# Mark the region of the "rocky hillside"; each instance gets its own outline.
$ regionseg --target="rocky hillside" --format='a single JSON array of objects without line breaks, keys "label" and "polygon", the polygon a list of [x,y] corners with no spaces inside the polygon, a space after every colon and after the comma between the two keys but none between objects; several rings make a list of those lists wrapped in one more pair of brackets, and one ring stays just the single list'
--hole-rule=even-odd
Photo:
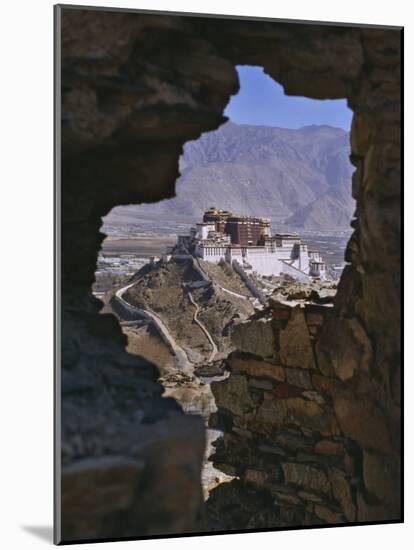
[{"label": "rocky hillside", "polygon": [[[203,284],[203,280],[190,259],[174,259],[167,263],[158,262],[151,267],[147,265],[135,275],[136,282],[124,295],[125,300],[134,306],[155,312],[162,320],[178,344],[184,349],[193,364],[204,363],[211,351],[211,344],[200,326],[194,322],[195,306],[191,300],[198,306],[197,318],[209,332],[217,347],[219,354],[226,355],[231,349],[230,337],[231,327],[252,314],[254,310],[252,303],[248,298],[249,292],[245,286],[242,298],[224,291],[222,286],[211,282]],[[235,272],[225,273],[223,268],[222,282],[227,280],[229,290],[244,286],[240,278]]]},{"label": "rocky hillside", "polygon": [[308,126],[296,130],[262,126],[239,125],[228,122],[215,131],[203,134],[199,140],[186,143],[180,163],[181,176],[177,182],[177,197],[154,205],[119,207],[107,218],[120,222],[123,218],[157,216],[190,218],[199,219],[204,210],[210,206],[215,205],[241,213],[269,216],[276,226],[283,225],[288,229],[326,231],[348,229],[355,204],[351,196],[351,175],[353,169],[349,161],[349,134],[344,130],[327,126]]}]

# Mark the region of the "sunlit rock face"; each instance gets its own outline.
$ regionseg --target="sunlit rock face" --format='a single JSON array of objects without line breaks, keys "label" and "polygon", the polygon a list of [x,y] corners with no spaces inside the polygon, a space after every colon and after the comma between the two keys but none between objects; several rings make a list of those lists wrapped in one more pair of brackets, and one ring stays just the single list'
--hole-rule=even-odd
[{"label": "sunlit rock face", "polygon": [[[62,54],[62,450],[62,540],[152,535],[211,529],[204,522],[200,473],[204,448],[204,430],[201,420],[185,416],[173,399],[163,399],[157,371],[150,363],[125,353],[126,340],[113,316],[99,315],[101,305],[91,294],[98,250],[104,236],[100,233],[101,219],[115,205],[156,201],[173,196],[182,144],[218,127],[225,119],[222,114],[230,96],[238,91],[235,64],[260,65],[291,94],[319,98],[346,98],[354,112],[352,131],[353,195],[358,204],[347,254],[348,266],[340,283],[332,315],[313,343],[313,363],[308,350],[305,370],[286,348],[291,368],[309,373],[313,389],[307,389],[303,374],[287,382],[251,383],[243,375],[236,384],[246,402],[235,404],[241,422],[254,426],[237,428],[253,432],[264,425],[283,430],[288,417],[294,419],[288,439],[307,442],[303,453],[329,458],[329,466],[288,455],[280,462],[283,484],[296,487],[298,491],[268,496],[273,452],[240,442],[238,468],[244,472],[238,487],[247,487],[240,506],[253,518],[249,524],[241,513],[233,522],[236,528],[303,524],[309,521],[364,521],[399,518],[400,400],[400,31],[369,28],[359,29],[240,20],[236,21],[134,14],[65,8],[59,10]],[[226,448],[236,449],[237,435],[230,433],[231,443]],[[260,465],[248,462],[252,448]],[[267,391],[273,398],[258,402]],[[316,384],[324,388],[320,401]],[[314,502],[306,493],[321,495]],[[299,321],[290,331],[300,331]],[[219,487],[215,500],[221,504]],[[265,499],[266,510],[259,513]]]}]

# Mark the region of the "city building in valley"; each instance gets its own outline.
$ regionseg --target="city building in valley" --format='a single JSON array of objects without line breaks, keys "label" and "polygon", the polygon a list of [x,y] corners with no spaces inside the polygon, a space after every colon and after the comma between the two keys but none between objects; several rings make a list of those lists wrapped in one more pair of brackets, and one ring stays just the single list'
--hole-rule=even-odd
[{"label": "city building in valley", "polygon": [[221,259],[231,264],[235,261],[246,271],[256,272],[261,275],[279,275],[285,273],[299,280],[308,281],[312,279],[326,280],[326,266],[318,251],[309,250],[307,244],[302,242],[300,236],[293,233],[271,234],[270,219],[252,216],[235,215],[231,212],[213,207],[204,213],[203,220],[190,230],[190,235],[179,235],[177,244],[174,250],[174,254],[189,253],[206,261],[218,263]]}]

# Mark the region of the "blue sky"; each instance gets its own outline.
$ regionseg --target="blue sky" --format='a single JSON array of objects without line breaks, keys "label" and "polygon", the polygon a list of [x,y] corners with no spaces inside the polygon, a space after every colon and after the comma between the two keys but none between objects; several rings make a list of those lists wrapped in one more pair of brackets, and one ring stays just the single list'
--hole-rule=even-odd
[{"label": "blue sky", "polygon": [[287,128],[297,128],[313,124],[320,125],[324,124],[342,128],[346,130],[350,130],[352,111],[346,106],[346,100],[314,100],[302,97],[290,96],[285,95],[281,86],[263,72],[261,67],[237,66],[240,82],[240,89],[237,95],[232,97],[224,112],[234,123],[245,124],[275,126]]}]

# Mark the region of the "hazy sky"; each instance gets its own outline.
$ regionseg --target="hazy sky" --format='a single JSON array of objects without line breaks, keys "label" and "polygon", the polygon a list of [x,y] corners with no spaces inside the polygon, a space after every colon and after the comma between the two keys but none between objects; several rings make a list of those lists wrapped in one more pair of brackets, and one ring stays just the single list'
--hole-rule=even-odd
[{"label": "hazy sky", "polygon": [[352,111],[346,106],[346,100],[314,100],[302,97],[290,96],[285,95],[281,86],[263,72],[263,68],[246,66],[237,66],[240,82],[240,89],[237,95],[233,96],[225,110],[224,114],[230,118],[234,123],[275,126],[287,128],[296,128],[313,124],[325,124],[350,130]]}]

